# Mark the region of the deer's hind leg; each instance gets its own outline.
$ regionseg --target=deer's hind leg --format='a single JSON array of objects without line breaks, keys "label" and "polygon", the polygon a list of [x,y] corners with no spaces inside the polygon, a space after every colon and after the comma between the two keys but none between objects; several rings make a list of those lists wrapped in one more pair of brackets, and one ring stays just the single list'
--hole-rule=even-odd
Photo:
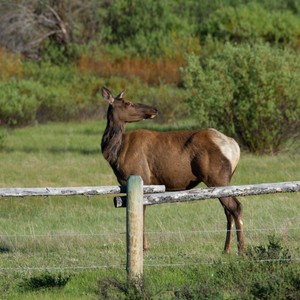
[{"label": "deer's hind leg", "polygon": [[[219,198],[220,202],[224,209],[225,214],[227,219],[227,229],[224,250],[225,253],[229,253],[231,249],[232,232],[233,222],[235,223],[237,235],[238,251],[239,254],[243,253],[245,250],[244,234],[243,230],[242,213],[242,205],[236,197],[226,197],[222,198]],[[224,176],[219,175],[219,179],[211,179],[214,177],[207,177],[209,178],[203,182],[207,185],[211,187],[216,186],[230,186],[230,176],[226,176],[226,172]]]},{"label": "deer's hind leg", "polygon": [[234,220],[230,212],[224,207],[224,211],[227,219],[227,226],[226,237],[224,249],[224,253],[230,253],[231,251],[232,232],[233,224],[234,224]]},{"label": "deer's hind leg", "polygon": [[224,248],[224,252],[229,253],[231,249],[231,240],[232,234],[233,220],[235,223],[237,236],[238,248],[238,253],[241,254],[245,251],[243,226],[242,217],[242,204],[234,197],[228,197],[224,198],[219,199],[224,209],[227,219],[227,230],[225,244]]}]

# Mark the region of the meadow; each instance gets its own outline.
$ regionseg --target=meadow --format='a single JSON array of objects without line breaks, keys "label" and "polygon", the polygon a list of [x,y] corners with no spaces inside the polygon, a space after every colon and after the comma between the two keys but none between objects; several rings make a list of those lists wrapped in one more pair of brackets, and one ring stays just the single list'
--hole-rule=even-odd
[{"label": "meadow", "polygon": [[[102,100],[101,87],[107,86],[115,95],[125,89],[127,99],[155,106],[160,112],[155,121],[129,125],[130,129],[144,127],[159,130],[166,130],[214,127],[238,140],[242,150],[242,156],[232,183],[236,185],[300,180],[300,71],[300,0],[151,1],[147,0],[83,1],[28,0],[24,1],[0,1],[0,187],[55,187],[117,185],[114,174],[100,153],[100,140],[106,123],[101,119],[105,114],[107,104]],[[114,209],[112,196],[0,198],[0,299],[277,299],[300,299],[299,193],[239,198],[243,205],[247,255],[238,257],[235,237],[231,256],[222,254],[225,237],[226,218],[218,200],[199,201],[151,206],[147,210],[146,226],[151,250],[144,253],[144,286],[140,292],[126,285],[125,209]]]},{"label": "meadow", "polygon": [[[248,256],[238,257],[235,242],[231,256],[222,254],[226,222],[222,207],[217,200],[159,205],[148,207],[146,225],[150,243],[150,250],[144,254],[144,287],[141,293],[126,287],[125,209],[114,209],[112,196],[0,198],[0,289],[1,299],[300,299],[300,258],[299,239],[300,221],[299,214],[300,208],[299,193],[257,196],[240,198],[244,206],[244,221]],[[102,121],[85,121],[86,122],[53,123],[9,130],[5,135],[0,152],[0,187],[43,187],[117,185],[114,174],[100,153],[100,140],[106,124]],[[276,156],[259,156],[244,152],[232,183],[236,185],[299,180],[300,154],[296,145]],[[145,127],[160,129],[160,125],[146,121],[128,128]]]}]

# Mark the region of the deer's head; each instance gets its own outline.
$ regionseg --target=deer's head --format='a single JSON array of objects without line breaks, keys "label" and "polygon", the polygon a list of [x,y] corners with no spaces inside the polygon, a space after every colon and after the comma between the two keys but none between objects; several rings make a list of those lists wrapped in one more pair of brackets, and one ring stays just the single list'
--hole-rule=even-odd
[{"label": "deer's head", "polygon": [[157,109],[151,106],[137,103],[133,103],[129,101],[124,99],[124,95],[125,91],[122,91],[117,97],[113,97],[110,91],[106,88],[102,86],[102,94],[105,100],[109,102],[108,114],[112,117],[114,121],[127,123],[130,122],[136,122],[142,120],[156,117],[158,113]]}]

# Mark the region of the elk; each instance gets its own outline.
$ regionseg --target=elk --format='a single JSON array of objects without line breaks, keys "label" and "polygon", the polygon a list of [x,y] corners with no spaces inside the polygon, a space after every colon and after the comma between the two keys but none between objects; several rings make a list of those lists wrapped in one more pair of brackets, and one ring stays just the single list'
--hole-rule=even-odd
[{"label": "elk", "polygon": [[[145,185],[165,185],[167,191],[175,191],[191,189],[201,182],[205,183],[208,187],[219,186],[228,186],[238,163],[240,155],[240,149],[235,140],[212,128],[200,130],[184,130],[169,132],[159,132],[147,130],[134,130],[125,132],[125,123],[135,122],[156,117],[158,113],[157,109],[148,105],[132,103],[124,98],[124,91],[114,98],[108,88],[102,87],[102,95],[109,104],[107,112],[107,124],[101,142],[101,147],[104,158],[108,161],[116,176],[119,183],[123,186],[130,175],[140,175]],[[219,200],[224,209],[227,220],[227,230],[224,249],[225,254],[231,251],[232,228],[235,222],[237,234],[238,252],[243,253],[245,249],[242,216],[242,204],[234,197],[219,198]],[[148,250],[148,244],[145,232],[145,214],[146,206],[144,206],[144,227],[143,242],[144,250]]]}]

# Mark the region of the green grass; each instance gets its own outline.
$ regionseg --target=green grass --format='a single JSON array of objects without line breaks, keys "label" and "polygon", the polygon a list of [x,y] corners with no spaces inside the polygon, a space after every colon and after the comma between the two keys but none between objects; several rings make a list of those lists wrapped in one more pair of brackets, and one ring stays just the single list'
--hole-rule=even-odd
[{"label": "green grass", "polygon": [[[159,205],[148,207],[146,223],[151,250],[144,255],[145,289],[141,295],[126,289],[125,210],[113,208],[113,196],[52,197],[0,198],[0,294],[3,299],[132,299],[136,298],[157,299],[193,299],[200,294],[207,299],[231,299],[239,297],[246,299],[261,298],[278,299],[286,292],[292,300],[298,298],[300,270],[298,262],[273,264],[259,263],[250,258],[238,257],[234,238],[233,255],[222,255],[225,233],[225,215],[217,200]],[[55,123],[10,131],[5,137],[0,154],[0,187],[40,187],[73,186],[118,185],[113,173],[101,154],[99,146],[104,126],[104,122],[85,122],[81,123]],[[287,248],[291,258],[300,258],[299,240],[300,212],[299,193],[257,196],[240,198],[244,206],[244,221],[247,246],[264,251],[268,245],[270,236],[275,236],[282,249],[277,250],[281,258]],[[300,156],[295,150],[276,156],[256,156],[243,153],[232,184],[245,184],[300,180]],[[146,122],[138,126],[150,127],[151,123]]]}]

